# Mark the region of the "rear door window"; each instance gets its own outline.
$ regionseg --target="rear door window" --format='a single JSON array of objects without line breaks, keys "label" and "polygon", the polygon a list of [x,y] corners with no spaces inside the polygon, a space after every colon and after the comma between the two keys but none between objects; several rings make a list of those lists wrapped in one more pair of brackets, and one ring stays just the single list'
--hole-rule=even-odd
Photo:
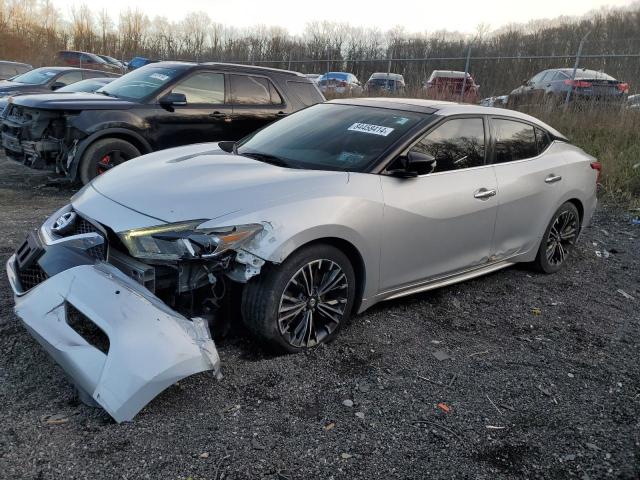
[{"label": "rear door window", "polygon": [[15,67],[11,65],[6,65],[0,64],[0,78],[9,78],[16,75],[18,73]]},{"label": "rear door window", "polygon": [[181,82],[171,90],[174,93],[180,93],[185,95],[187,100],[187,104],[221,104],[225,103],[225,81],[224,74],[211,72],[200,72],[193,75]]},{"label": "rear door window", "polygon": [[[268,105],[273,103],[271,92],[276,90],[267,78],[245,75],[230,75],[230,81],[231,101],[233,104],[256,105]],[[282,99],[277,103],[282,103]]]},{"label": "rear door window", "polygon": [[535,130],[536,141],[538,153],[541,153],[545,151],[551,143],[551,139],[549,134],[544,130],[540,128],[536,127]]},{"label": "rear door window", "polygon": [[318,103],[322,103],[324,99],[314,84],[305,82],[288,81],[287,84],[290,92],[305,106],[310,106]]},{"label": "rear door window", "polygon": [[58,83],[64,85],[64,86],[72,84],[82,80],[82,72],[77,70],[59,76],[54,83]]},{"label": "rear door window", "polygon": [[431,173],[441,172],[469,168],[483,165],[485,158],[485,137],[483,120],[479,118],[466,118],[462,119],[453,119],[446,122],[429,133],[413,146],[411,151],[428,155],[434,159]]},{"label": "rear door window", "polygon": [[534,157],[538,155],[538,147],[536,141],[536,137],[533,126],[522,122],[500,119],[493,119],[491,122],[493,127],[495,142],[495,156],[494,163],[502,163],[520,160]]},{"label": "rear door window", "polygon": [[108,77],[109,75],[108,73],[96,71],[89,70],[85,70],[82,72],[84,80],[85,79],[98,78]]}]

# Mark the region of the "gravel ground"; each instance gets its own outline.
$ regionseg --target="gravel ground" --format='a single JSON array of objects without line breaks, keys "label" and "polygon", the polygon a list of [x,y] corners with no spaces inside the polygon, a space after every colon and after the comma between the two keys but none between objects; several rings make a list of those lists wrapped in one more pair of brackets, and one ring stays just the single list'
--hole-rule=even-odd
[{"label": "gravel ground", "polygon": [[[536,274],[520,266],[462,284],[380,305],[352,320],[334,343],[297,356],[271,356],[241,333],[218,342],[225,378],[219,383],[206,373],[186,379],[157,397],[130,423],[116,425],[105,413],[78,403],[62,372],[27,333],[12,312],[12,296],[3,274],[0,280],[0,458],[0,478],[94,478],[231,479],[242,478],[297,479],[316,478],[469,478],[478,479],[527,478],[640,479],[640,280],[640,226],[630,224],[631,213],[602,205],[562,273],[549,276]],[[0,254],[3,264],[31,228],[36,228],[51,211],[67,202],[72,190],[43,186],[47,177],[0,158]],[[608,259],[595,255],[607,249]],[[636,298],[626,298],[618,288]]]}]

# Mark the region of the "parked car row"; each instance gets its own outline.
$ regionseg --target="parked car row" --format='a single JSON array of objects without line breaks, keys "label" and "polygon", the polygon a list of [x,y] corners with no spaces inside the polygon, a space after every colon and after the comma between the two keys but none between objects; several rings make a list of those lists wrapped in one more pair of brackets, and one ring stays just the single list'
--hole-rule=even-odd
[{"label": "parked car row", "polygon": [[[219,140],[235,141],[271,122],[324,100],[316,85],[302,74],[267,68],[217,63],[201,64],[174,62],[151,63],[135,70],[98,89],[95,93],[68,95],[25,95],[10,98],[0,126],[2,145],[7,156],[34,168],[51,168],[71,179],[87,183],[96,176],[130,159],[149,152],[182,145]],[[7,94],[45,92],[51,93],[71,75],[75,78],[96,77],[106,73],[67,67],[36,69],[6,85]]]}]

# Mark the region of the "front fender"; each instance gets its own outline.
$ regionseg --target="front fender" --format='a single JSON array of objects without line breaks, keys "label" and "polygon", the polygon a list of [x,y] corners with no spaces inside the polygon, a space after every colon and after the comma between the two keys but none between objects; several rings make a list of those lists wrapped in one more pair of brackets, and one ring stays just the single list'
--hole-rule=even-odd
[{"label": "front fender", "polygon": [[365,265],[365,282],[363,294],[363,308],[366,304],[366,299],[376,294],[379,285],[380,238],[384,209],[379,177],[375,175],[350,173],[349,181],[344,187],[345,191],[334,191],[332,195],[317,195],[302,199],[294,199],[288,198],[286,202],[278,203],[254,212],[231,214],[203,224],[201,228],[258,223],[262,223],[265,227],[263,232],[241,248],[253,255],[275,264],[282,263],[297,249],[311,242],[329,239],[338,239],[349,243],[358,251]]}]

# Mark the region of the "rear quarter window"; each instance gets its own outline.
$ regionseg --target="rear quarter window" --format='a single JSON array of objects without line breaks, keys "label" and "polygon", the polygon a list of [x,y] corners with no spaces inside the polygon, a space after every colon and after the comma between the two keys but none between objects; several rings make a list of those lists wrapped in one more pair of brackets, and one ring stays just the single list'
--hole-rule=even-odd
[{"label": "rear quarter window", "polygon": [[538,149],[534,127],[531,125],[521,122],[502,119],[494,119],[491,121],[495,138],[495,155],[494,162],[496,164],[532,158],[538,155]]},{"label": "rear quarter window", "polygon": [[544,130],[540,128],[536,127],[535,129],[535,133],[537,148],[539,154],[545,151],[549,146],[552,142],[550,135]]},{"label": "rear quarter window", "polygon": [[304,105],[309,106],[319,103],[321,103],[325,100],[315,85],[309,82],[287,81],[287,86],[292,95]]}]

